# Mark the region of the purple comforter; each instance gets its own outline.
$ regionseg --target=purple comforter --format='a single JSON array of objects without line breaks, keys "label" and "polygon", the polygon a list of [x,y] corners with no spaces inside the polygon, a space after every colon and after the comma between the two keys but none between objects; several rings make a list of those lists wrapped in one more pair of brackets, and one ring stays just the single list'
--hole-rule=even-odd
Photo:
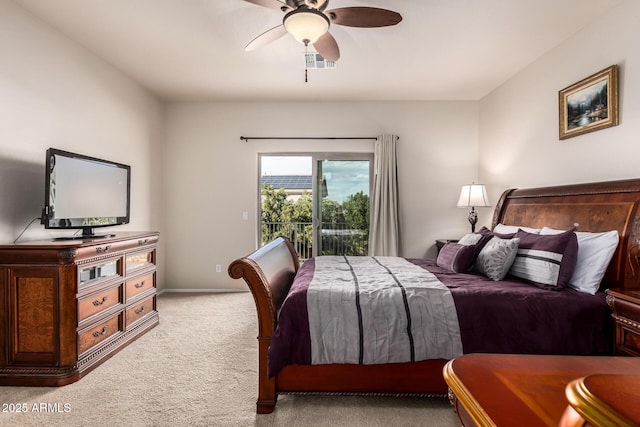
[{"label": "purple comforter", "polygon": [[[408,260],[434,273],[452,292],[458,316],[464,353],[480,353],[557,354],[578,355],[608,354],[610,350],[610,312],[602,292],[593,296],[567,288],[560,290],[544,290],[515,278],[495,282],[481,275],[454,273],[436,266],[435,260],[423,259]],[[311,364],[311,347],[306,299],[306,293],[315,269],[315,264],[312,258],[301,266],[288,295],[279,312],[278,324],[269,349],[269,376],[275,375],[287,364]]]}]

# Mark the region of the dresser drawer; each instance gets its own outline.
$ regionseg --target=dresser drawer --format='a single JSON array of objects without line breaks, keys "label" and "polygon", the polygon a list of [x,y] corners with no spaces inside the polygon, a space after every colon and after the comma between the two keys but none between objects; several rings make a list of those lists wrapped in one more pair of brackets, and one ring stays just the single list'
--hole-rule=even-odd
[{"label": "dresser drawer", "polygon": [[126,283],[126,296],[127,302],[133,297],[145,291],[154,287],[154,279],[155,273],[151,273],[146,275],[138,277],[134,279],[128,280]]},{"label": "dresser drawer", "polygon": [[638,323],[640,323],[640,306],[631,302],[616,298],[613,303],[613,310],[614,316],[622,317]]},{"label": "dresser drawer", "polygon": [[122,288],[121,284],[116,286],[100,291],[79,299],[78,304],[78,323],[89,317],[104,311],[111,307],[123,303],[122,292]]},{"label": "dresser drawer", "polygon": [[155,296],[143,300],[142,302],[141,302],[134,305],[126,310],[125,315],[125,321],[126,329],[137,321],[143,318],[151,313],[155,310]]},{"label": "dresser drawer", "polygon": [[83,331],[78,333],[78,353],[81,354],[104,341],[108,338],[122,332],[123,331],[122,324],[122,313],[120,313]]},{"label": "dresser drawer", "polygon": [[126,274],[131,274],[140,269],[155,266],[155,249],[152,249],[128,254],[125,259],[125,268]]},{"label": "dresser drawer", "polygon": [[86,289],[91,286],[96,285],[106,280],[116,277],[122,277],[123,273],[122,261],[122,257],[114,257],[102,261],[84,265],[78,267],[78,289]]},{"label": "dresser drawer", "polygon": [[618,353],[628,354],[634,356],[640,356],[640,330],[618,323],[616,326],[616,345]]}]

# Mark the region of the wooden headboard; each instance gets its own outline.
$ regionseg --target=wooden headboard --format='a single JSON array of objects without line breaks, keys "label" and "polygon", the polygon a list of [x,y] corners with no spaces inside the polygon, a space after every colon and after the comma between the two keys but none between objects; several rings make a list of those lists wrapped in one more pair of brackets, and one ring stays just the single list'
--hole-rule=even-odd
[{"label": "wooden headboard", "polygon": [[640,219],[639,215],[640,189],[640,179],[627,180],[525,189],[512,189],[504,192],[496,206],[491,227],[499,223],[540,228],[545,226],[558,229],[568,229],[575,226],[577,231],[599,232],[617,230],[620,236],[620,242],[603,280],[603,286],[607,288],[640,289]]}]

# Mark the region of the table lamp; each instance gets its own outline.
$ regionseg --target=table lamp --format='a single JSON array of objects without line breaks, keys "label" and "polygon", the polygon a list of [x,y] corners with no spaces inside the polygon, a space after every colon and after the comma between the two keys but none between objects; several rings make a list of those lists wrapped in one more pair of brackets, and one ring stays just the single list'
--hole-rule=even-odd
[{"label": "table lamp", "polygon": [[468,218],[471,225],[471,231],[475,233],[475,225],[477,221],[477,213],[474,207],[490,207],[487,195],[485,185],[472,183],[468,185],[463,185],[461,190],[459,199],[456,207],[470,207],[471,209]]}]

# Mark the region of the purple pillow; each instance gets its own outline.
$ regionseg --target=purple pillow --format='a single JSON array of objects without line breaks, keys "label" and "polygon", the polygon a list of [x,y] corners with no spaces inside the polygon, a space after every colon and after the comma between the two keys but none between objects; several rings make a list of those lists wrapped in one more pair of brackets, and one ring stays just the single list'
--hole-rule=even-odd
[{"label": "purple pillow", "polygon": [[567,286],[571,278],[576,265],[578,248],[577,238],[573,228],[560,234],[550,235],[538,235],[519,230],[515,235],[520,241],[516,258],[509,271],[511,275],[522,278],[544,289],[559,289]]},{"label": "purple pillow", "polygon": [[486,227],[484,226],[477,232],[479,233],[486,236],[494,236],[498,237],[502,239],[510,239],[515,237],[516,233],[498,233],[490,230]]},{"label": "purple pillow", "polygon": [[458,273],[463,273],[468,271],[474,263],[477,254],[476,245],[461,245],[457,243],[449,242],[439,252],[436,263],[439,267]]}]

